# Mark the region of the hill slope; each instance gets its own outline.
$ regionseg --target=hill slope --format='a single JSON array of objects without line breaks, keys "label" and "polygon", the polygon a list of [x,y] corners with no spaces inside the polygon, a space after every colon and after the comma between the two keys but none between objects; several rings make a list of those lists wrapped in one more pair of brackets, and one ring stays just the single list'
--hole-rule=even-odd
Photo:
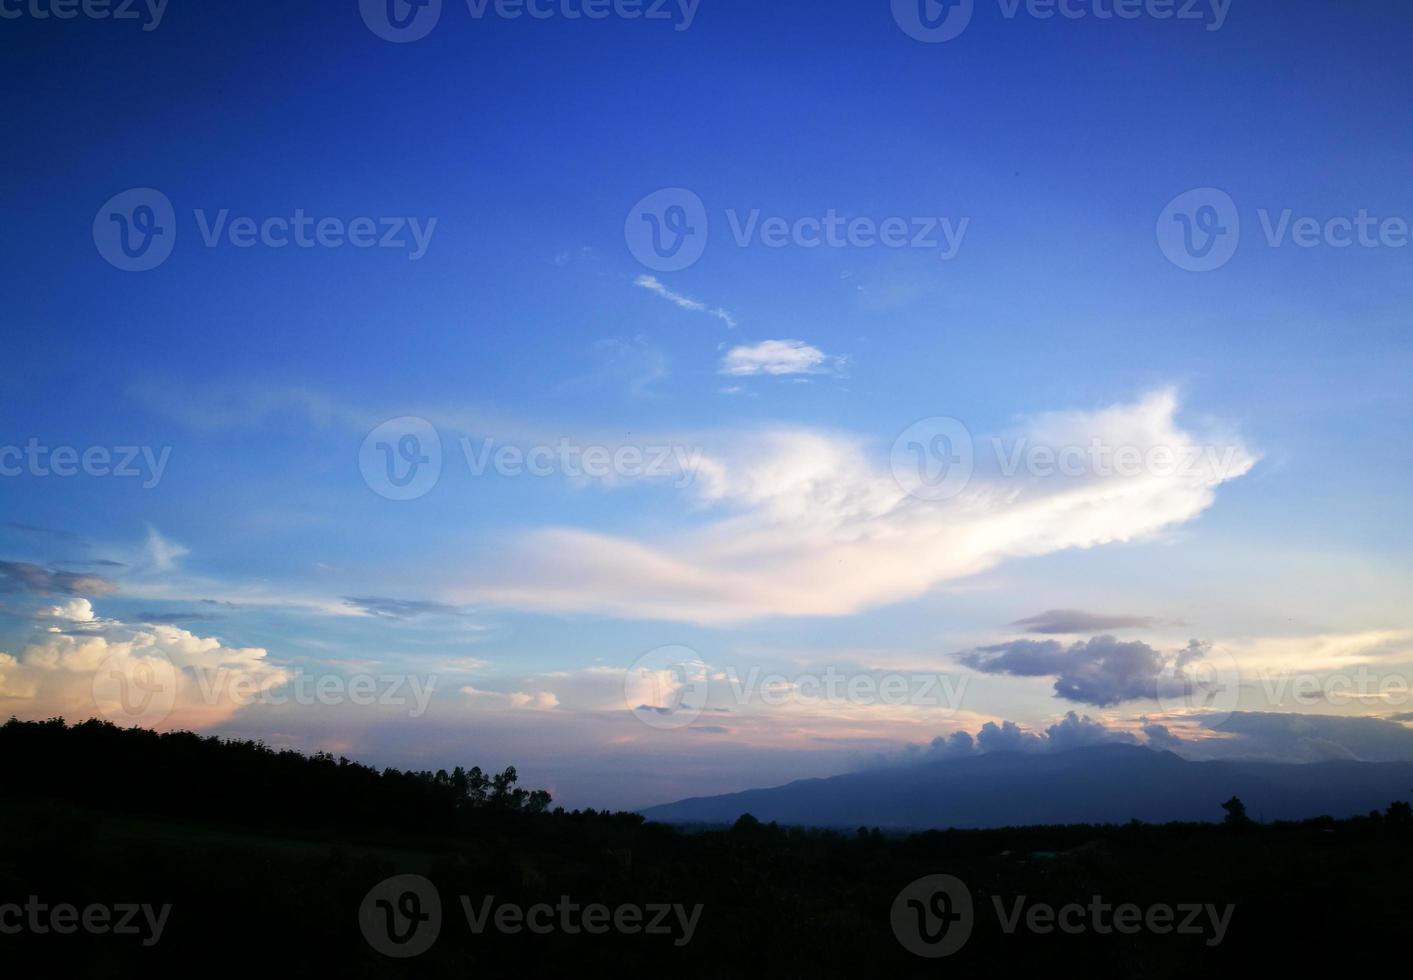
[{"label": "hill slope", "polygon": [[746,812],[763,821],[826,827],[973,828],[1047,824],[1193,821],[1220,820],[1222,801],[1239,796],[1253,818],[1292,820],[1327,815],[1342,817],[1366,814],[1406,795],[1413,783],[1413,763],[1366,763],[1341,760],[1302,765],[1233,761],[1192,762],[1170,753],[1124,745],[1105,745],[1052,753],[1000,752],[796,782],[779,787],[679,801],[642,810],[649,819],[667,822],[730,823]]}]

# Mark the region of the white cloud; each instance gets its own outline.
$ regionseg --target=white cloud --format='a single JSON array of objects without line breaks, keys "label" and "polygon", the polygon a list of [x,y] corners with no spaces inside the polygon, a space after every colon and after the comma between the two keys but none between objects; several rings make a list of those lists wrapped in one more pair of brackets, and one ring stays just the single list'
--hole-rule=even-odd
[{"label": "white cloud", "polygon": [[455,589],[461,600],[487,600],[515,608],[726,624],[771,616],[839,616],[916,597],[938,585],[987,570],[1008,559],[1142,539],[1191,520],[1214,503],[1217,485],[1246,473],[1256,461],[1239,442],[1230,442],[1225,459],[1202,451],[1210,446],[1175,423],[1176,397],[1167,391],[1097,412],[1041,416],[1028,429],[1059,445],[1089,446],[1095,438],[1112,445],[1161,446],[1192,457],[1192,467],[1185,472],[1125,474],[1098,469],[1082,475],[1001,475],[980,467],[965,493],[946,501],[931,501],[908,495],[864,442],[853,438],[795,428],[728,440],[726,451],[702,458],[696,484],[700,504],[722,515],[693,530],[641,540],[576,529],[545,528],[517,537],[514,560]]},{"label": "white cloud", "polygon": [[75,598],[60,605],[42,608],[35,613],[35,619],[48,619],[57,620],[72,624],[87,624],[97,622],[90,600],[81,598]]},{"label": "white cloud", "polygon": [[737,326],[736,318],[728,311],[719,307],[713,308],[704,303],[673,291],[651,275],[641,275],[633,282],[636,286],[649,290],[681,308],[689,311],[705,313],[722,321],[729,327],[733,328]]},{"label": "white cloud", "polygon": [[189,549],[182,545],[165,537],[154,528],[149,527],[149,531],[146,546],[146,557],[150,567],[158,571],[169,571],[173,569],[177,561],[189,553]]},{"label": "white cloud", "polygon": [[[95,617],[86,599],[46,610],[46,617],[62,624],[50,626],[15,657],[0,655],[0,694],[6,711],[30,718],[61,716],[74,720],[99,716],[123,725],[137,724],[164,729],[203,729],[230,719],[242,706],[241,693],[271,690],[290,678],[286,669],[269,663],[264,648],[226,648],[218,638],[201,637],[181,628],[165,625],[137,627]],[[121,703],[130,687],[135,702],[142,697],[142,709]],[[144,689],[155,695],[146,699]]]},{"label": "white cloud", "polygon": [[842,365],[842,359],[826,355],[819,349],[800,340],[765,340],[759,344],[737,346],[728,351],[722,361],[720,372],[725,375],[744,376],[765,374],[772,376],[833,373]]},{"label": "white cloud", "polygon": [[468,698],[474,706],[484,709],[528,709],[546,711],[559,707],[559,702],[555,694],[547,691],[527,692],[520,691],[500,692],[480,689],[470,685],[460,688],[460,692]]}]

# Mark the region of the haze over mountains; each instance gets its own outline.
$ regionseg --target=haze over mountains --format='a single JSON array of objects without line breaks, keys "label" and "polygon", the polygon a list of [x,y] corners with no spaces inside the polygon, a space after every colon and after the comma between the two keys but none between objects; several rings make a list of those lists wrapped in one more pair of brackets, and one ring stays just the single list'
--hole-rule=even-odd
[{"label": "haze over mountains", "polygon": [[1046,753],[1001,751],[873,770],[712,797],[693,798],[641,810],[650,820],[680,823],[730,823],[747,812],[762,821],[794,825],[848,828],[863,826],[900,829],[979,828],[1043,824],[1196,821],[1219,821],[1223,816],[1221,804],[1235,795],[1245,802],[1249,816],[1259,820],[1292,820],[1322,816],[1347,817],[1384,809],[1394,799],[1405,799],[1413,786],[1413,762],[1365,762],[1340,759],[1304,764],[1228,760],[1191,762],[1171,752],[1124,744],[1104,744]]}]

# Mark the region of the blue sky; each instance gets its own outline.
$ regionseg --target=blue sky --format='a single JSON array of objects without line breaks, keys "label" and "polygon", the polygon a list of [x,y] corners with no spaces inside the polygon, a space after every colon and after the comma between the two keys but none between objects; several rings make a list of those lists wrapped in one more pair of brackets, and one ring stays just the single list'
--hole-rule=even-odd
[{"label": "blue sky", "polygon": [[[160,480],[20,471],[0,478],[0,560],[24,567],[0,596],[0,710],[26,715],[84,707],[43,671],[161,650],[187,673],[220,663],[283,684],[296,672],[436,676],[430,709],[211,704],[168,719],[404,765],[511,764],[570,804],[632,805],[837,771],[949,732],[1007,719],[1040,730],[1074,708],[1125,731],[1159,715],[1206,747],[1221,740],[1170,704],[1057,700],[1052,676],[961,666],[956,654],[1025,638],[1016,620],[1050,610],[1087,610],[1095,627],[1057,635],[1065,645],[1111,634],[1171,659],[1192,638],[1239,663],[1246,707],[1392,716],[1397,702],[1299,705],[1261,694],[1259,671],[1375,668],[1405,678],[1409,647],[1409,246],[1337,247],[1325,223],[1340,217],[1412,222],[1409,14],[1400,4],[1235,0],[1221,19],[1100,18],[1105,2],[1048,19],[983,0],[956,39],[924,44],[903,31],[886,1],[787,5],[703,0],[690,21],[656,20],[480,17],[451,0],[426,38],[393,44],[371,31],[355,3],[193,5],[173,0],[153,31],[131,21],[18,17],[0,22],[9,102],[4,160],[2,445],[170,448]],[[991,437],[1232,449],[1225,470],[1174,481],[978,471],[958,496],[923,501],[893,480],[894,441],[920,419],[956,418],[994,464]],[[711,714],[683,728],[654,728],[624,704],[623,670],[664,645],[687,645],[717,687],[725,669],[967,677],[960,706],[742,705],[712,687]],[[468,473],[460,438],[476,444],[675,447],[698,461],[691,484],[621,472],[609,480]],[[205,247],[201,222],[228,217],[418,221],[427,247]],[[964,227],[957,248],[738,244],[731,229],[756,210],[764,220],[826,217]],[[428,420],[446,454],[441,479],[414,500],[387,500],[361,474],[371,430],[405,416]],[[119,270],[95,245],[95,215],[130,188],[158,189],[174,210],[172,255],[149,272]],[[1156,228],[1177,196],[1208,187],[1227,195],[1241,221],[1239,248],[1219,269],[1191,273],[1163,251]],[[640,201],[666,187],[692,192],[710,224],[699,261],[671,272],[643,265],[624,232]],[[1284,210],[1322,226],[1313,248],[1265,237]],[[1107,677],[1123,659],[1116,653],[1087,665]]]}]

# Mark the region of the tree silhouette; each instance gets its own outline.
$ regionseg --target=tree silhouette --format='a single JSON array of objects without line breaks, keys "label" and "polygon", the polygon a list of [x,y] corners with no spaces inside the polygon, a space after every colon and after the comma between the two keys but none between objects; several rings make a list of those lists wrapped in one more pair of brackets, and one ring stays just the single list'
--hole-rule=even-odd
[{"label": "tree silhouette", "polygon": [[1223,822],[1229,826],[1245,826],[1251,823],[1250,819],[1247,814],[1245,805],[1238,797],[1234,796],[1220,806],[1227,812]]}]

